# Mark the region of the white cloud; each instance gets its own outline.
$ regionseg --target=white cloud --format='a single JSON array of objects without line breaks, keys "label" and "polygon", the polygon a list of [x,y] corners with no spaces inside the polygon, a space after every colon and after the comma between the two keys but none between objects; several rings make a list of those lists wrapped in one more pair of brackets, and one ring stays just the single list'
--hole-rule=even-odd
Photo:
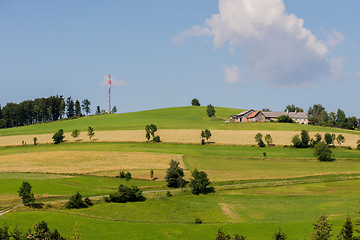
[{"label": "white cloud", "polygon": [[[283,0],[219,0],[219,13],[206,20],[202,27],[196,26],[187,31],[185,31],[174,38],[182,43],[187,36],[212,36],[215,47],[219,48],[225,45],[235,54],[234,49],[239,48],[246,60],[246,65],[242,71],[250,72],[263,79],[272,85],[283,86],[312,86],[318,81],[326,79],[331,79],[334,71],[330,62],[326,57],[328,53],[328,46],[322,41],[317,40],[316,36],[308,29],[303,26],[304,20],[286,12],[285,6]],[[332,35],[331,45],[340,42],[342,34],[335,32]]]},{"label": "white cloud", "polygon": [[334,59],[330,59],[330,62],[332,75],[330,79],[330,80],[334,81],[338,81],[343,80],[346,78],[346,74],[344,70],[343,69],[344,62],[344,58],[332,58]]},{"label": "white cloud", "polygon": [[342,33],[335,31],[334,31],[328,36],[327,40],[327,44],[332,47],[333,47],[344,41],[345,39],[344,35]]},{"label": "white cloud", "polygon": [[230,67],[224,66],[223,69],[225,73],[224,81],[227,83],[234,83],[238,82],[243,81],[242,76],[241,78],[241,73],[238,67],[236,66],[232,66]]},{"label": "white cloud", "polygon": [[[112,76],[111,79],[111,86],[117,86],[122,87],[127,86],[127,82],[123,81],[124,80],[120,80],[114,79]],[[104,76],[102,82],[101,80],[101,85],[103,86],[107,86],[108,84],[109,79],[108,76]]]}]

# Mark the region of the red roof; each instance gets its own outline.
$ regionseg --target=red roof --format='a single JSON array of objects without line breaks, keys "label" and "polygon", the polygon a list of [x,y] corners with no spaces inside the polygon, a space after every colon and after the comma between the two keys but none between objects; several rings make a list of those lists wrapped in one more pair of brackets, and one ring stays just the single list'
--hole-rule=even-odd
[{"label": "red roof", "polygon": [[252,118],[256,116],[259,112],[260,111],[256,111],[254,112],[247,117],[248,118]]}]

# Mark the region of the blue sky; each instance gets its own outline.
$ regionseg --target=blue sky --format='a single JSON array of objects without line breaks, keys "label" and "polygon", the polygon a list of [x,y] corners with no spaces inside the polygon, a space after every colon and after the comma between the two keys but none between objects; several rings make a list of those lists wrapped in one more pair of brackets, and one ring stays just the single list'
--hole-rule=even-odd
[{"label": "blue sky", "polygon": [[360,34],[358,30],[360,1],[314,0],[191,0],[171,1],[167,0],[95,1],[40,1],[0,0],[0,104],[56,95],[72,96],[75,100],[87,98],[91,101],[93,113],[97,105],[107,110],[107,87],[101,84],[108,73],[113,76],[112,105],[117,105],[118,113],[158,108],[190,105],[191,99],[197,97],[202,105],[210,104],[225,107],[282,110],[289,104],[294,104],[306,110],[314,104],[322,104],[329,112],[341,108],[349,115],[360,116],[357,99],[360,86]]}]

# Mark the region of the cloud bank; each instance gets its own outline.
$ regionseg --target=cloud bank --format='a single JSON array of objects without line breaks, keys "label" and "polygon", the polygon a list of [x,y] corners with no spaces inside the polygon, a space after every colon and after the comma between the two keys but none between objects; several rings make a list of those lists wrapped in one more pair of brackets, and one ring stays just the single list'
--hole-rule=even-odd
[{"label": "cloud bank", "polygon": [[[282,86],[300,86],[309,87],[324,79],[334,79],[333,75],[339,71],[339,64],[334,68],[332,62],[327,58],[328,52],[328,47],[337,45],[344,40],[344,36],[340,33],[334,31],[327,40],[327,43],[317,40],[316,36],[309,30],[304,27],[304,20],[292,14],[287,13],[283,0],[219,0],[219,13],[206,20],[203,26],[194,26],[189,30],[185,31],[174,37],[174,41],[178,43],[183,43],[186,38],[190,36],[212,36],[215,48],[227,46],[232,53],[242,58],[245,58],[247,64],[243,67],[242,71],[249,72],[273,85]],[[223,68],[225,73],[225,81],[230,82],[236,82],[235,78],[233,73],[241,70],[232,68],[233,72],[229,68]]]}]

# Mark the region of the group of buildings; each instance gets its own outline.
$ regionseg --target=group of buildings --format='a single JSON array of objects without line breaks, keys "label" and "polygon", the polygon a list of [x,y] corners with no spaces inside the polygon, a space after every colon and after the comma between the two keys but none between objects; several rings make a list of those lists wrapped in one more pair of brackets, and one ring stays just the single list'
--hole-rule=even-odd
[{"label": "group of buildings", "polygon": [[230,116],[230,119],[235,122],[264,122],[277,121],[277,118],[280,116],[286,115],[290,117],[294,122],[301,124],[308,124],[308,116],[306,113],[302,112],[296,112],[298,111],[293,112],[285,111],[287,112],[282,112],[260,111],[256,111],[252,109],[249,110],[245,111],[244,111],[236,115]]}]

